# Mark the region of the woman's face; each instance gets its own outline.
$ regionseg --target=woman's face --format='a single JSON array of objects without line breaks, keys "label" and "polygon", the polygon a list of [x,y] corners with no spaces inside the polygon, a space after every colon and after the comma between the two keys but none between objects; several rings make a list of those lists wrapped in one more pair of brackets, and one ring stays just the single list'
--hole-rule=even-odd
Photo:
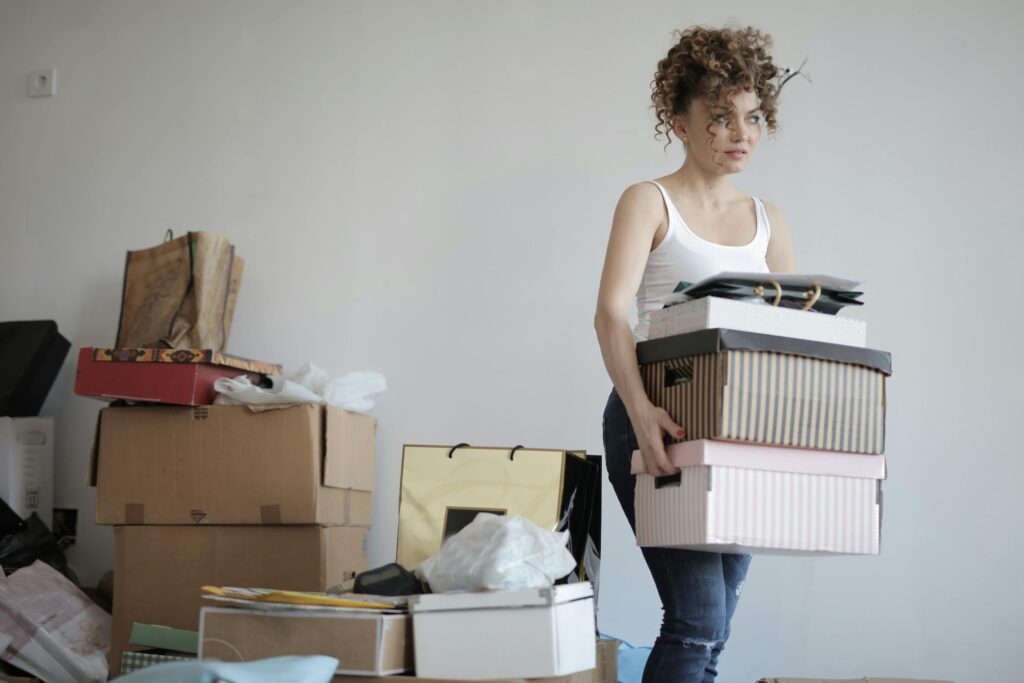
[{"label": "woman's face", "polygon": [[710,110],[704,100],[694,99],[686,115],[674,117],[673,129],[678,138],[686,145],[687,157],[710,171],[725,174],[738,173],[745,168],[753,151],[761,137],[763,119],[758,98],[752,91],[741,91],[728,100],[723,97],[717,106]]}]

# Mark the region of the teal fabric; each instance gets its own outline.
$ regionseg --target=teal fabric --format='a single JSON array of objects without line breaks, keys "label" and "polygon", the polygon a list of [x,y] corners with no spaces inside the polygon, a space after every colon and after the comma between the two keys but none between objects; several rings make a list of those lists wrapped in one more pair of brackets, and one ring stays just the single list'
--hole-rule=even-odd
[{"label": "teal fabric", "polygon": [[210,660],[202,660],[190,662],[174,662],[147,667],[126,676],[117,678],[118,683],[308,683],[329,683],[338,665],[338,659],[324,656],[288,656],[238,663],[229,663]]}]

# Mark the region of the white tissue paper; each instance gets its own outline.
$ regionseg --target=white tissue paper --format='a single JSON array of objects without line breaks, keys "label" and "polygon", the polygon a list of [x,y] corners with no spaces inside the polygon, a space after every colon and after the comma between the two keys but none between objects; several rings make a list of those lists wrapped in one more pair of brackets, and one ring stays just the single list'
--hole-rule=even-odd
[{"label": "white tissue paper", "polygon": [[303,403],[329,404],[349,411],[367,414],[374,406],[374,402],[370,397],[383,392],[386,388],[385,378],[379,373],[371,371],[357,371],[334,377],[311,363],[307,363],[290,375],[268,376],[272,384],[270,388],[257,387],[244,375],[234,378],[221,378],[215,381],[214,388],[219,394],[215,400],[215,404],[237,405],[241,404],[256,405]]},{"label": "white tissue paper", "polygon": [[429,584],[432,592],[446,592],[464,590],[507,590],[550,587],[556,580],[569,574],[577,565],[567,546],[568,532],[551,532],[520,516],[502,516],[481,512],[465,527],[446,541],[440,550],[421,564],[416,571],[418,576]]}]

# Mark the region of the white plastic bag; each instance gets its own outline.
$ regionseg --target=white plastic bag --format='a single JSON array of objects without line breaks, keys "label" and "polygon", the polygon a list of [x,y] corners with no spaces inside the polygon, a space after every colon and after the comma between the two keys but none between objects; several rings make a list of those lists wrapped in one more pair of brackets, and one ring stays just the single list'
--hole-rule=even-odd
[{"label": "white plastic bag", "polygon": [[219,394],[214,403],[233,405],[243,404],[260,405],[302,403],[330,404],[350,411],[366,414],[373,408],[374,402],[370,397],[386,390],[386,383],[382,374],[370,371],[359,371],[332,378],[328,373],[311,363],[307,363],[297,371],[287,376],[270,376],[272,386],[268,389],[253,385],[247,376],[243,375],[233,378],[221,378],[215,381],[214,388]]},{"label": "white plastic bag", "polygon": [[558,579],[570,573],[576,566],[576,561],[567,548],[568,532],[551,532],[520,516],[501,516],[482,512],[469,524],[445,542],[440,550],[421,564],[417,571],[418,576],[429,584],[433,592],[445,592],[464,590],[506,590],[549,587]]}]

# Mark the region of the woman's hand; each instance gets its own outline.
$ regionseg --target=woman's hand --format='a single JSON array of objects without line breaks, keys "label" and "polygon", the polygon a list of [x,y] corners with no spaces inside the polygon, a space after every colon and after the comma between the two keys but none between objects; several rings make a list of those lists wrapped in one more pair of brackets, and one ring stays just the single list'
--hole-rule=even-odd
[{"label": "woman's hand", "polygon": [[680,439],[685,433],[684,429],[674,422],[666,410],[648,401],[638,407],[630,417],[636,436],[641,455],[647,472],[656,476],[666,476],[675,474],[680,470],[669,462],[665,449],[665,435]]}]

